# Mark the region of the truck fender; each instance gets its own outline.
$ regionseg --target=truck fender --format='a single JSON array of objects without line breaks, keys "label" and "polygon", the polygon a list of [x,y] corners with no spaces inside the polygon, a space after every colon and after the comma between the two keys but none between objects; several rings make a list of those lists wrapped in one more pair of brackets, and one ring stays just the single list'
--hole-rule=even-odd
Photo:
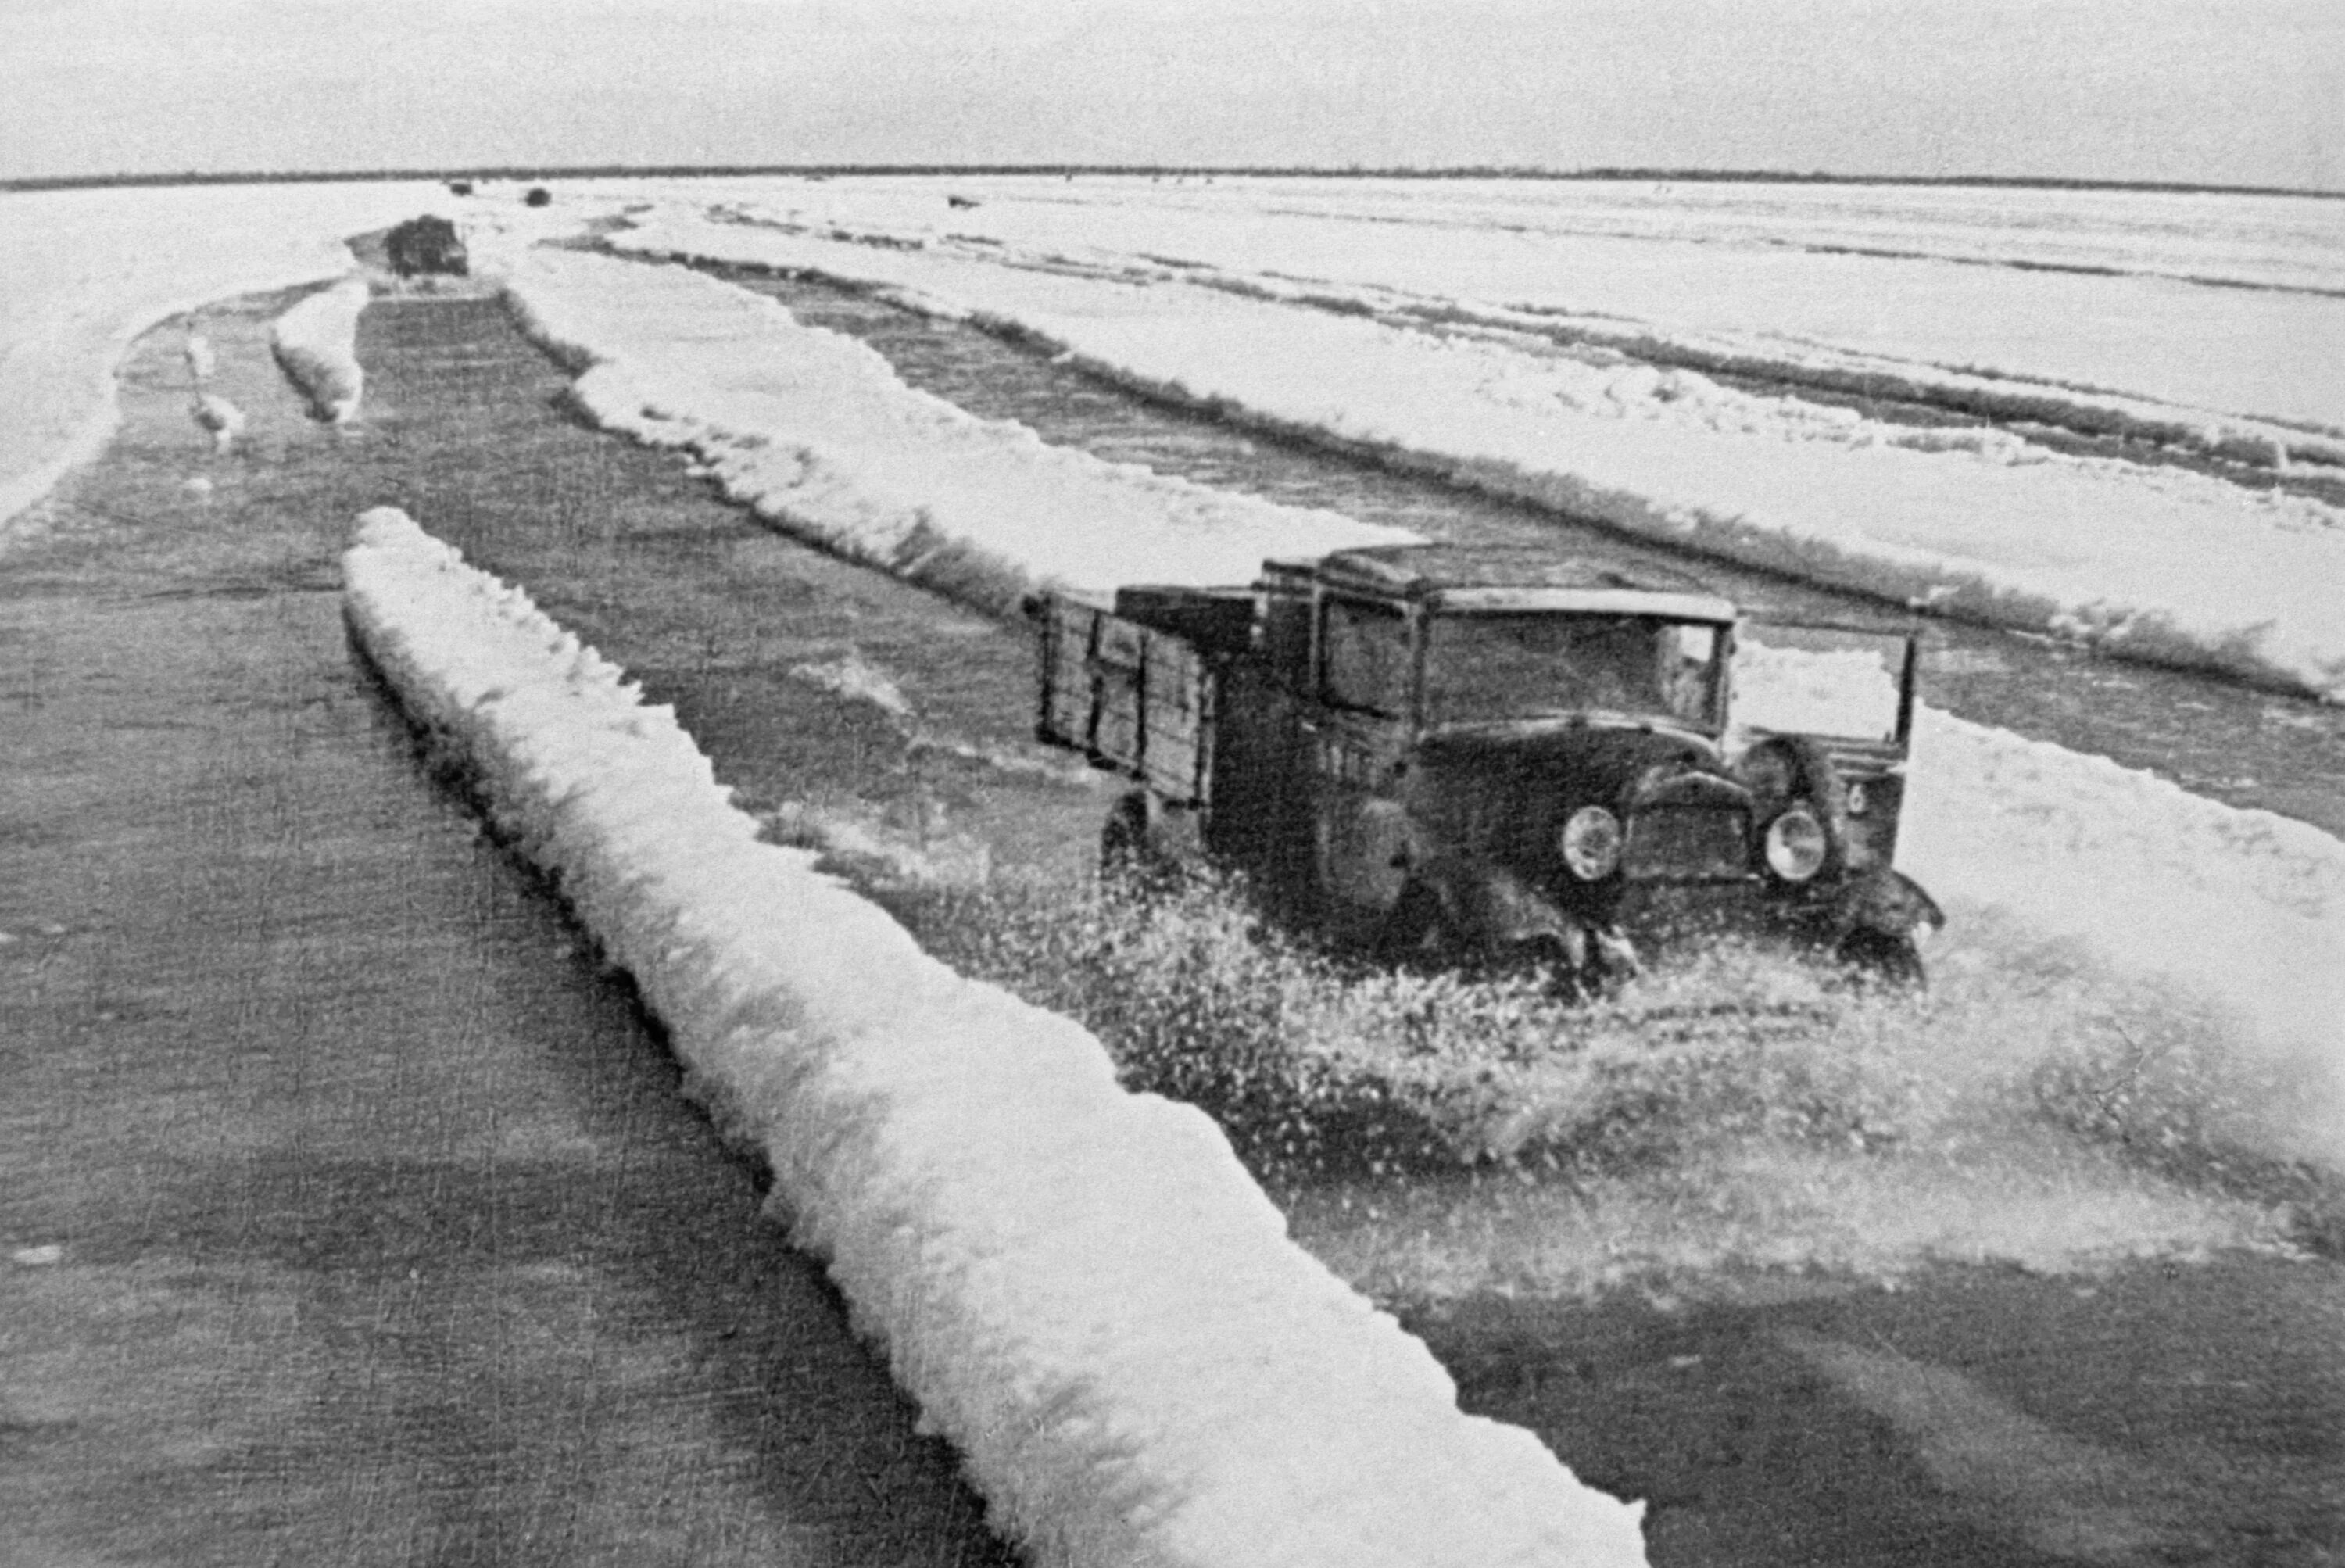
[{"label": "truck fender", "polygon": [[1932,897],[1910,878],[1893,869],[1882,868],[1853,878],[1841,894],[1835,911],[1834,929],[1843,935],[1863,930],[1894,938],[1910,938],[1924,929],[1934,930],[1944,925],[1945,915]]},{"label": "truck fender", "polygon": [[1817,881],[1828,881],[1853,865],[1853,851],[1862,854],[1849,829],[1846,785],[1822,742],[1807,735],[1773,736],[1751,747],[1738,762],[1736,771],[1753,787],[1758,825],[1761,830],[1783,809],[1802,799],[1813,806],[1824,828],[1828,850]]},{"label": "truck fender", "polygon": [[1924,932],[1943,926],[1945,916],[1933,899],[1912,880],[1893,870],[1882,870],[1856,878],[1843,893],[1834,911],[1834,953],[1839,960],[1883,983],[1916,989],[1926,985],[1926,974],[1917,939]]}]

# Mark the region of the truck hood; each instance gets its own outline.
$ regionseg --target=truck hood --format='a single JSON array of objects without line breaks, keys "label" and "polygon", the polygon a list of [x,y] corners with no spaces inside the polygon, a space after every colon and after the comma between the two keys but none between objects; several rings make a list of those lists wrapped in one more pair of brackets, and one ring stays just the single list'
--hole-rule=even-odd
[{"label": "truck hood", "polygon": [[1673,796],[1690,791],[1702,799],[1720,794],[1719,805],[1747,799],[1746,792],[1727,775],[1720,747],[1700,733],[1658,721],[1591,716],[1568,719],[1521,720],[1440,730],[1425,736],[1420,748],[1426,763],[1434,769],[1467,770],[1484,778],[1508,777],[1579,803],[1599,803],[1620,809],[1652,799],[1656,790]]}]

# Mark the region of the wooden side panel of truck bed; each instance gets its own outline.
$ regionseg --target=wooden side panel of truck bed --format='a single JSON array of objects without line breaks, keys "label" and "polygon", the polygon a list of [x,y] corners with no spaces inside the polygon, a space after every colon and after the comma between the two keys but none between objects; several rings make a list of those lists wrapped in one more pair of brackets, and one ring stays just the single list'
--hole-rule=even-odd
[{"label": "wooden side panel of truck bed", "polygon": [[1051,595],[1042,607],[1041,686],[1038,732],[1041,739],[1081,751],[1098,765],[1140,781],[1170,805],[1201,807],[1209,799],[1216,681],[1208,656],[1178,636],[1117,616],[1102,606],[1066,595]]}]

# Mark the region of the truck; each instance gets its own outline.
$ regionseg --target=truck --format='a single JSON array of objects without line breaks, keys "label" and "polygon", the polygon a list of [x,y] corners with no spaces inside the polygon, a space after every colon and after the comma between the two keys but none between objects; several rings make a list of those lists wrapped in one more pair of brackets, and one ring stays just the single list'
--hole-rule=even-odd
[{"label": "truck", "polygon": [[[1434,544],[1351,548],[1308,559],[1270,559],[1244,587],[1125,586],[1110,595],[1053,590],[1027,602],[1040,630],[1039,737],[1128,780],[1101,832],[1104,865],[1160,870],[1202,857],[1234,870],[1280,921],[1388,963],[1538,967],[1583,994],[1633,973],[1654,949],[1731,932],[1780,936],[1902,982],[1922,980],[1918,939],[1944,920],[1939,906],[1893,863],[1914,709],[1919,640],[1914,629],[1833,623],[1761,626],[1687,574],[1528,549]],[[1852,704],[1763,702],[1751,718],[1734,712],[1738,646],[1757,667],[1833,677],[1855,671]]]}]

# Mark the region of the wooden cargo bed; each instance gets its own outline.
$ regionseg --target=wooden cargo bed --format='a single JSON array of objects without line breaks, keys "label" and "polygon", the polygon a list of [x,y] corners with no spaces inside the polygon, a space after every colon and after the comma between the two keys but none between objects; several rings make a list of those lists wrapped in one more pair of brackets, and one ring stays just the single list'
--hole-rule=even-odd
[{"label": "wooden cargo bed", "polygon": [[1235,590],[1125,589],[1112,608],[1100,598],[1067,593],[1046,595],[1036,608],[1043,637],[1038,734],[1044,740],[1082,752],[1096,765],[1141,782],[1168,805],[1200,808],[1209,804],[1219,665],[1243,648],[1251,616],[1251,596]]}]

